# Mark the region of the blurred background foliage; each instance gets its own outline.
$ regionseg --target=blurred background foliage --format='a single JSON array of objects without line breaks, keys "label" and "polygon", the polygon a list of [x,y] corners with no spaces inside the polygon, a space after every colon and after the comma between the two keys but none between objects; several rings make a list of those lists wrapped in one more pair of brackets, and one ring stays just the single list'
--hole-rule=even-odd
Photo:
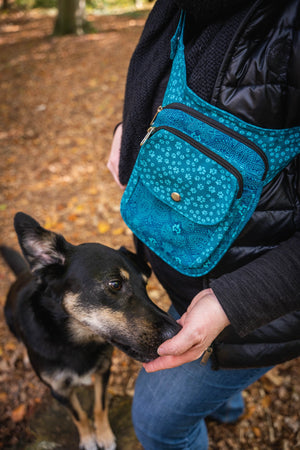
[{"label": "blurred background foliage", "polygon": [[90,22],[86,18],[87,14],[99,15],[120,13],[138,11],[151,8],[151,3],[155,0],[0,0],[0,11],[2,16],[12,11],[29,11],[36,10],[48,12],[56,11],[56,19],[52,34],[58,36],[70,34],[79,35],[87,33],[93,33],[96,31]]},{"label": "blurred background foliage", "polygon": [[[93,10],[94,12],[109,13],[114,12],[120,10],[129,10],[133,9],[138,8],[148,7],[152,0],[86,0],[86,4],[87,10]],[[42,9],[57,8],[58,4],[58,0],[3,0],[2,5],[2,9],[8,9],[12,8],[23,9],[29,9],[40,8]]]},{"label": "blurred background foliage", "polygon": [[38,9],[40,11],[53,11],[57,12],[57,16],[53,31],[53,35],[60,36],[70,34],[81,35],[85,33],[93,33],[95,31],[92,25],[86,18],[87,14],[99,15],[129,12],[134,11],[151,8],[151,4],[153,0],[4,0],[0,1],[0,8],[2,15],[16,10],[21,11],[29,11]]}]

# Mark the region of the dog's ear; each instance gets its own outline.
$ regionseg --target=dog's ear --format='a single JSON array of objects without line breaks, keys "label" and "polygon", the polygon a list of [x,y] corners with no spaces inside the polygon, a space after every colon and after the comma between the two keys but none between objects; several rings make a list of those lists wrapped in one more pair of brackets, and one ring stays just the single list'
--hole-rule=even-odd
[{"label": "dog's ear", "polygon": [[119,250],[122,254],[126,256],[136,267],[139,270],[148,278],[151,276],[152,271],[150,267],[145,261],[145,260],[140,257],[136,254],[130,251],[124,247],[121,247]]},{"label": "dog's ear", "polygon": [[32,270],[35,271],[52,264],[64,265],[66,260],[67,253],[67,249],[70,245],[62,236],[47,230],[40,226],[38,222],[28,215],[21,212],[18,212],[15,216],[14,221],[14,225],[22,251]]}]

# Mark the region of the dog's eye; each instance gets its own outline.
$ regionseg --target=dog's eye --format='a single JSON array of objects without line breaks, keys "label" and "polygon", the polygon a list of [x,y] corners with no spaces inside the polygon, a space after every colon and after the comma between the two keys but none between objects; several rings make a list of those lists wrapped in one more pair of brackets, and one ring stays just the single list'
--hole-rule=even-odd
[{"label": "dog's eye", "polygon": [[122,281],[118,279],[114,279],[116,280],[110,280],[108,283],[109,287],[113,290],[115,291],[119,291],[122,287]]}]

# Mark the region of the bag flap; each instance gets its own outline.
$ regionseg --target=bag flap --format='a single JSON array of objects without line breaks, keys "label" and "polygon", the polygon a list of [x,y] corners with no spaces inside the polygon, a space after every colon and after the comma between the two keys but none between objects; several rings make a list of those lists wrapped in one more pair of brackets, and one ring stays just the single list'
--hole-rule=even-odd
[{"label": "bag flap", "polygon": [[238,189],[238,183],[236,177],[215,161],[205,155],[185,141],[164,130],[160,130],[152,135],[142,147],[137,162],[139,175],[143,184],[161,201],[168,205],[187,218],[198,224],[205,225],[214,225],[222,221],[228,212],[232,203],[235,199]]}]

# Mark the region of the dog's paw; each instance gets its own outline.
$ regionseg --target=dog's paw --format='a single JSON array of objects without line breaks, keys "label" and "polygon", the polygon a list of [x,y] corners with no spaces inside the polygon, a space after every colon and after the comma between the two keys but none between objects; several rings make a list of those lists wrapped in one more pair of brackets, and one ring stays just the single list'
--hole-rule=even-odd
[{"label": "dog's paw", "polygon": [[104,444],[105,445],[98,444],[97,449],[100,450],[116,450],[117,446],[115,441],[114,443],[109,444],[109,446],[108,446]]},{"label": "dog's paw", "polygon": [[117,448],[116,443],[116,439],[111,429],[107,416],[99,416],[95,415],[95,421],[96,439],[99,449],[104,450],[114,450]]},{"label": "dog's paw", "polygon": [[95,436],[91,435],[85,437],[80,440],[79,449],[82,450],[99,450],[99,448],[96,441]]},{"label": "dog's paw", "polygon": [[116,440],[114,435],[110,429],[108,429],[106,433],[101,435],[102,436],[97,436],[97,441],[98,449],[101,450],[116,450],[117,446],[116,445]]}]

